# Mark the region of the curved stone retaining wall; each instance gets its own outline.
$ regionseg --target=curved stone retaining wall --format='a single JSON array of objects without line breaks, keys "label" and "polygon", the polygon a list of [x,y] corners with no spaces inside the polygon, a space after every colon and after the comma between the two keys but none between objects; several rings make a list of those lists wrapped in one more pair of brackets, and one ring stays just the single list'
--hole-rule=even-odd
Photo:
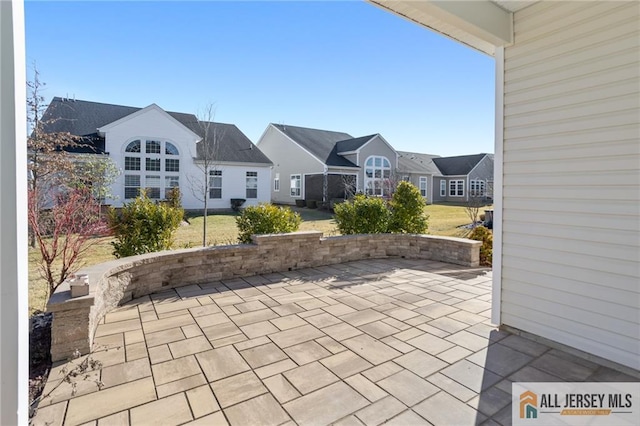
[{"label": "curved stone retaining wall", "polygon": [[220,280],[334,264],[357,260],[396,257],[434,260],[467,266],[478,266],[480,242],[459,238],[401,234],[381,234],[342,236],[322,238],[322,232],[311,231],[286,234],[260,235],[253,236],[253,244],[249,244],[177,250],[153,253],[116,260],[86,268],[79,272],[89,274],[90,291],[88,296],[71,298],[68,284],[64,284],[58,288],[48,303],[47,310],[53,312],[52,341],[52,361],[65,360],[77,350],[84,354],[90,351],[97,324],[110,310],[132,299],[171,288]]}]

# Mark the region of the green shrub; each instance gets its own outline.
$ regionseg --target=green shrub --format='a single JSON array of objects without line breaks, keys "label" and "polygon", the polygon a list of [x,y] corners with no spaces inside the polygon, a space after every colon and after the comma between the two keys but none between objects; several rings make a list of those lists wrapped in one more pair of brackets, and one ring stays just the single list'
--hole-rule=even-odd
[{"label": "green shrub", "polygon": [[242,243],[252,243],[251,236],[258,234],[284,233],[297,231],[301,222],[301,218],[299,214],[291,210],[287,207],[278,207],[268,203],[264,203],[256,206],[250,206],[244,209],[240,215],[236,217],[236,222],[239,232],[238,240]]},{"label": "green shrub", "polygon": [[120,212],[110,208],[109,215],[109,225],[116,239],[112,244],[114,248],[113,254],[118,258],[163,250],[170,249],[173,242],[173,233],[181,223],[184,213],[183,209],[173,207],[167,203],[154,203],[143,190],[140,195],[133,201],[124,205]]},{"label": "green shrub", "polygon": [[377,197],[368,197],[359,193],[351,200],[335,205],[334,208],[335,213],[334,219],[340,232],[344,235],[355,234],[365,234],[384,233],[388,232],[390,216],[390,212],[384,200]]},{"label": "green shrub", "polygon": [[425,202],[418,188],[409,182],[405,181],[400,181],[390,203],[391,215],[389,226],[389,232],[396,233],[402,233],[421,234],[426,232],[427,228],[427,217],[424,213]]},{"label": "green shrub", "polygon": [[469,240],[470,239],[483,242],[480,251],[480,264],[484,266],[492,266],[492,249],[493,239],[492,232],[484,226],[476,226],[473,230],[469,236]]}]

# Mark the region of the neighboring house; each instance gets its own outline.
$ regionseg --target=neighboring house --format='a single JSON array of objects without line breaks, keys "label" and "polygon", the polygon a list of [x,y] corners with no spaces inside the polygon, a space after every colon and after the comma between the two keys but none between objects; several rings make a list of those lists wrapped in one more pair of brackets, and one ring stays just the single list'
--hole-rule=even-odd
[{"label": "neighboring house", "polygon": [[512,330],[533,334],[637,370],[640,366],[640,190],[638,177],[640,172],[640,104],[637,91],[640,86],[640,4],[636,1],[617,2],[493,1],[453,2],[400,0],[396,1],[368,0],[380,7],[494,57],[496,68],[496,155],[494,215],[492,322]]},{"label": "neighboring house", "polygon": [[141,188],[145,188],[151,199],[164,199],[171,188],[177,187],[181,190],[183,208],[194,210],[203,208],[205,170],[203,166],[204,151],[203,136],[207,125],[208,147],[213,156],[206,174],[209,180],[208,207],[212,209],[228,209],[232,198],[246,199],[245,206],[270,201],[271,161],[233,124],[200,122],[194,114],[168,112],[154,104],[144,108],[140,108],[54,97],[41,119],[46,123],[45,132],[68,132],[81,138],[81,145],[69,151],[76,153],[107,155],[123,171],[112,186],[113,199],[105,201],[117,207],[135,198]]},{"label": "neighboring house", "polygon": [[442,174],[435,164],[434,159],[440,157],[435,155],[426,154],[402,151],[397,151],[398,155],[398,174],[401,180],[409,181],[419,188],[421,194],[429,204],[433,203],[435,199],[435,191],[438,191],[438,187],[434,186],[434,180]]},{"label": "neighboring house", "polygon": [[440,172],[440,176],[434,177],[433,202],[452,202],[465,203],[472,197],[487,201],[493,200],[494,157],[492,153],[471,155],[433,158],[434,163]]},{"label": "neighboring house", "polygon": [[344,198],[358,191],[381,196],[389,195],[389,186],[397,174],[398,156],[395,150],[381,135],[377,134],[355,138],[346,133],[270,123],[256,145],[273,161],[273,183],[271,187],[271,198],[273,203],[293,204],[298,200],[307,200],[328,201],[335,198]]}]

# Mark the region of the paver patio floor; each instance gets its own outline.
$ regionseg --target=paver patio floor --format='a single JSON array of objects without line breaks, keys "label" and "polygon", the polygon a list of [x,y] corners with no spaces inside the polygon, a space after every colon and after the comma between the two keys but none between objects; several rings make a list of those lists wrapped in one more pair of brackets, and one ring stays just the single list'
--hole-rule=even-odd
[{"label": "paver patio floor", "polygon": [[[511,424],[511,381],[632,381],[637,379],[524,338],[499,331],[490,323],[491,271],[422,260],[388,259],[363,261],[184,287],[131,301],[108,314],[98,327],[93,359],[101,361],[103,367],[75,380],[75,396],[69,383],[61,382],[63,365],[55,365],[50,375],[34,424],[69,425],[173,424],[290,425],[432,424],[436,425]],[[104,384],[99,391],[96,380]]]}]

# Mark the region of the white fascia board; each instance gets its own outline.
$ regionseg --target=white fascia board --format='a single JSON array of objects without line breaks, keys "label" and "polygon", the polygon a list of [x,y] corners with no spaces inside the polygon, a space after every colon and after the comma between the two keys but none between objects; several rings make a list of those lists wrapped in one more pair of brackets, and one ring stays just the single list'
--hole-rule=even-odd
[{"label": "white fascia board", "polygon": [[339,155],[346,155],[357,154],[358,152],[358,150],[354,150],[356,151],[346,151],[336,153]]},{"label": "white fascia board", "polygon": [[337,171],[345,169],[352,170],[360,170],[361,168],[362,167],[354,166],[328,166],[327,169],[328,172],[332,171]]},{"label": "white fascia board", "polygon": [[419,1],[409,0],[366,0],[374,5],[439,33],[449,38],[487,54],[493,57],[496,47],[508,45],[513,43],[513,14],[488,0],[442,1],[423,0]]},{"label": "white fascia board", "polygon": [[319,162],[321,165],[326,166],[326,164],[316,156],[302,146],[293,139],[279,129],[271,123],[270,124],[270,125],[297,146],[306,153],[312,158]]},{"label": "white fascia board", "polygon": [[255,144],[257,146],[261,143],[267,133],[270,128],[271,127],[275,127],[270,123],[265,129],[258,140]]},{"label": "white fascia board", "polygon": [[185,126],[172,116],[160,107],[154,103],[150,105],[124,117],[111,123],[105,125],[97,129],[98,133],[102,136],[108,131],[113,128],[127,121],[135,118],[151,110],[155,110],[162,113],[166,118],[184,129],[193,136],[193,138],[196,142],[201,140],[203,138],[201,136],[196,134],[190,129]]}]

